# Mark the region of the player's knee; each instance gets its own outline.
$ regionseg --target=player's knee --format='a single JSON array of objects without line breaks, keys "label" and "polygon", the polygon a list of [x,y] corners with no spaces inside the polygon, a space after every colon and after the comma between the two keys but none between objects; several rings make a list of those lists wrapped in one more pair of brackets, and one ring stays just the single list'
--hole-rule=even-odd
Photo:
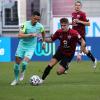
[{"label": "player's knee", "polygon": [[22,64],[22,65],[26,65],[25,66],[29,63],[27,61],[23,61]]},{"label": "player's knee", "polygon": [[57,75],[62,75],[64,72],[65,71],[57,71]]},{"label": "player's knee", "polygon": [[57,71],[57,75],[61,75],[62,73]]},{"label": "player's knee", "polygon": [[22,59],[20,57],[16,57],[16,63],[19,64],[20,64]]},{"label": "player's knee", "polygon": [[24,61],[22,63],[22,69],[25,70],[26,70],[26,66],[28,65],[28,62]]},{"label": "player's knee", "polygon": [[59,66],[57,70],[57,75],[60,75],[64,73],[65,69],[63,66]]}]

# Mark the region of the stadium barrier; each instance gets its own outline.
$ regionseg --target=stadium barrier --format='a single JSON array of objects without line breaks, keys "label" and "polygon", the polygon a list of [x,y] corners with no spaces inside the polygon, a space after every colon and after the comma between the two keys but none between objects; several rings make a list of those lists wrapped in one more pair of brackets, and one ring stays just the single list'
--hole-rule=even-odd
[{"label": "stadium barrier", "polygon": [[[15,59],[15,51],[16,51],[19,40],[18,38],[12,38],[6,37],[8,38],[1,37],[0,40],[0,62],[7,62],[14,61]],[[58,44],[59,45],[58,41],[56,41],[53,43],[46,44],[46,48],[44,51],[41,47],[41,42],[38,41],[38,43],[36,49],[32,58],[32,61],[49,61],[51,58],[54,53],[55,55],[55,52],[57,48]],[[86,39],[87,43],[87,47],[94,55],[99,61],[100,59],[100,52],[99,54],[100,50],[99,44],[100,42],[100,38],[98,37],[87,37]],[[74,59],[75,60],[77,54],[80,49],[80,46],[77,46]],[[82,59],[85,60],[89,60],[87,56],[83,54],[83,55]]]}]

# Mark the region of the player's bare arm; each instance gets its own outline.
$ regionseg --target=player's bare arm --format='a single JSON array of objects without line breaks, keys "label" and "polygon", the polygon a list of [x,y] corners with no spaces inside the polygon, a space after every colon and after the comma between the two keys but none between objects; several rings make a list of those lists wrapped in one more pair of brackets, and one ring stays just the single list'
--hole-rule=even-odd
[{"label": "player's bare arm", "polygon": [[19,32],[18,37],[21,38],[25,38],[32,37],[36,37],[38,35],[36,33],[24,34],[23,32]]},{"label": "player's bare arm", "polygon": [[42,34],[42,48],[45,49],[45,31],[44,31],[40,34]]},{"label": "player's bare arm", "polygon": [[90,26],[90,22],[88,21],[82,21],[78,19],[74,19],[74,21],[73,19],[74,23],[78,23],[76,24],[80,23],[86,26]]}]

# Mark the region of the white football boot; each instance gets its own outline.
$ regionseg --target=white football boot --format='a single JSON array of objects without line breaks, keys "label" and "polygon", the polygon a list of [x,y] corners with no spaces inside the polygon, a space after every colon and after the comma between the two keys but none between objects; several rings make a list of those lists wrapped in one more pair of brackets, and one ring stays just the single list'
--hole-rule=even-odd
[{"label": "white football boot", "polygon": [[14,79],[16,80],[12,81],[11,85],[14,86],[18,84],[18,80]]},{"label": "white football boot", "polygon": [[41,78],[39,84],[38,82],[39,85],[42,84],[44,80],[42,79]]},{"label": "white football boot", "polygon": [[96,69],[97,65],[97,59],[95,57],[95,61],[93,63],[93,68]]}]

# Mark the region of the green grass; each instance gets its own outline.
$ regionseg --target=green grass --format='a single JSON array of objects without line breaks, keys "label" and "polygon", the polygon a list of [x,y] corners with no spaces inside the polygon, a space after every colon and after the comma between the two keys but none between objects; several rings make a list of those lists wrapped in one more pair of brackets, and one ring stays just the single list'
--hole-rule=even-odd
[{"label": "green grass", "polygon": [[16,86],[10,86],[10,83],[13,79],[14,78],[13,73],[13,64],[15,63],[11,62],[13,63],[0,63],[0,100],[100,100],[100,67],[99,69],[100,64],[98,61],[98,65],[96,71],[94,72],[91,66],[91,62],[84,62],[78,63],[74,62],[72,63],[70,68],[68,74],[59,76],[56,75],[57,66],[52,70],[50,74],[42,85],[38,86],[31,86],[29,83],[29,78],[34,74],[36,74],[40,76],[42,75],[44,69],[48,63],[49,62],[30,62],[27,69],[25,76],[25,80],[18,85]]}]

